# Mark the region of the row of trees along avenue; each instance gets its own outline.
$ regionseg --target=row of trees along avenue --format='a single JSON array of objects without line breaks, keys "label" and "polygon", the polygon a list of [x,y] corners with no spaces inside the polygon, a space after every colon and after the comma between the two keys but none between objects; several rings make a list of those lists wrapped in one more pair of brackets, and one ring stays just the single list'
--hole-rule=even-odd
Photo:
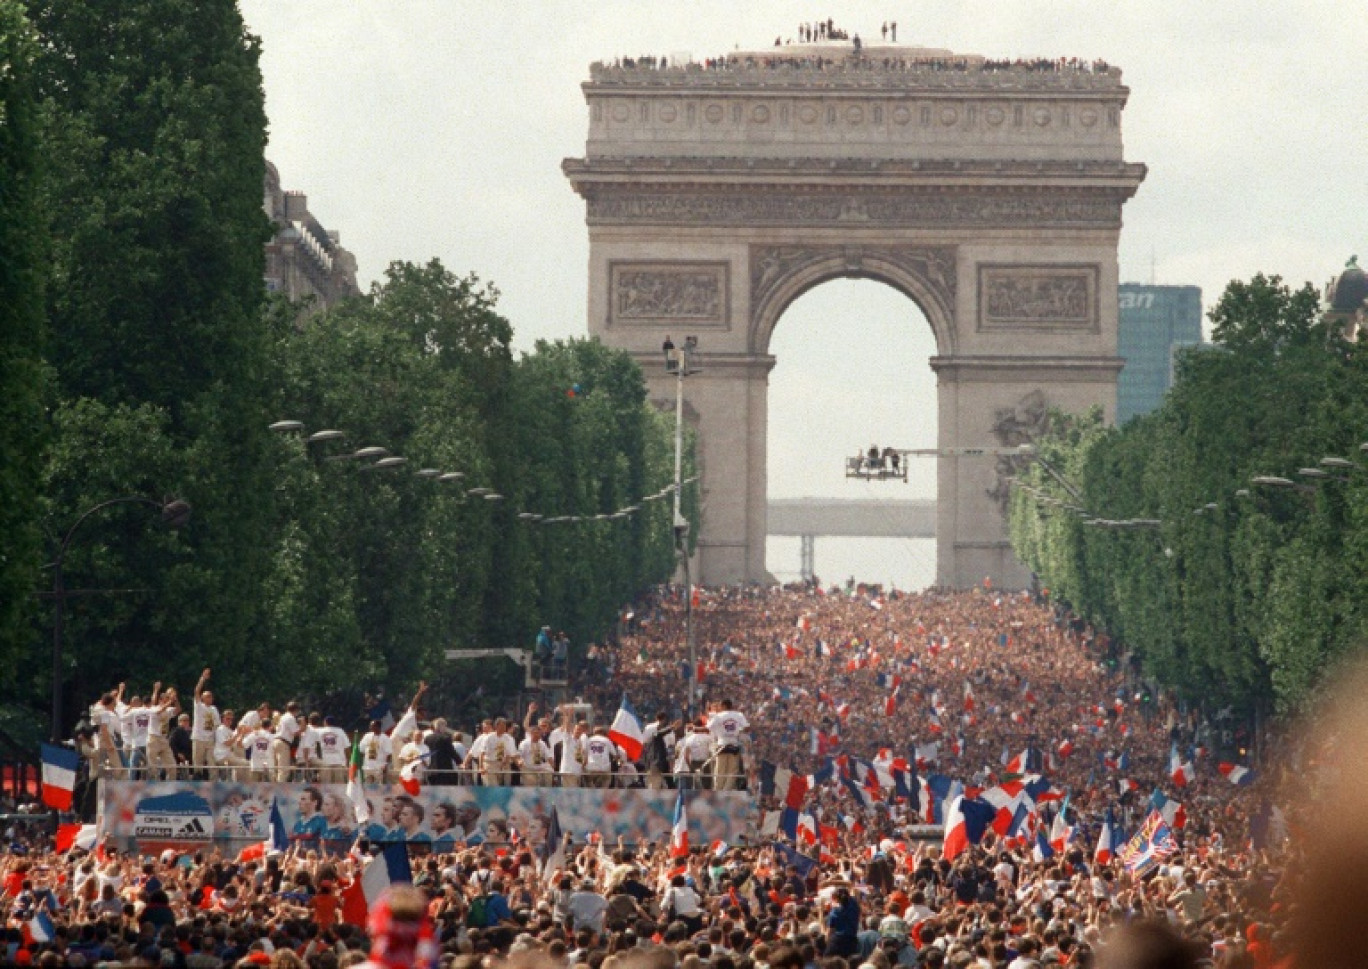
[{"label": "row of trees along avenue", "polygon": [[1054,595],[1106,630],[1158,681],[1191,700],[1254,714],[1305,707],[1341,661],[1358,651],[1368,633],[1368,454],[1359,449],[1368,436],[1368,346],[1347,340],[1322,318],[1315,288],[1290,289],[1278,278],[1231,282],[1211,314],[1213,346],[1181,353],[1174,386],[1160,408],[1117,429],[1104,426],[1101,415],[1053,415],[1050,430],[1035,446],[1042,460],[1020,469],[1012,497],[1010,523],[1013,547]]},{"label": "row of trees along avenue", "polygon": [[[125,679],[144,692],[157,679],[188,689],[205,665],[228,702],[411,685],[438,672],[446,647],[526,645],[543,621],[564,629],[578,645],[606,632],[620,604],[671,572],[673,551],[667,501],[641,501],[673,480],[671,425],[647,404],[642,374],[628,358],[585,340],[542,346],[516,359],[494,287],[440,266],[394,263],[368,296],[298,322],[297,311],[265,297],[263,245],[271,233],[261,205],[267,128],[257,39],[247,33],[233,0],[130,0],[112,7],[53,0],[0,0],[0,186],[0,527],[0,736],[44,727],[53,615],[49,564],[62,538],[84,510],[116,497],[184,498],[194,509],[188,528],[165,530],[142,504],[112,506],[82,524],[64,561],[67,598],[62,668],[68,726],[90,694]],[[396,471],[363,473],[363,462],[330,460],[338,447],[382,446],[408,463]],[[267,430],[280,417],[347,432],[346,442],[318,445]],[[461,488],[413,473],[428,467],[464,474]],[[518,513],[581,517],[580,523],[544,526]],[[505,496],[497,503],[464,494],[475,485]],[[593,517],[636,505],[630,517]]]}]

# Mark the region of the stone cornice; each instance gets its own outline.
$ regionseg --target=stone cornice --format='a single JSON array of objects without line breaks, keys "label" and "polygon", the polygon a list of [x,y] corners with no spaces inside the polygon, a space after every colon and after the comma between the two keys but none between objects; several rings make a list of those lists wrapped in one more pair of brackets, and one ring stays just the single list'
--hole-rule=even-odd
[{"label": "stone cornice", "polygon": [[599,157],[565,158],[561,170],[578,188],[589,182],[656,182],[689,183],[692,176],[712,186],[728,180],[748,184],[756,181],[827,184],[836,181],[853,181],[866,188],[885,182],[998,182],[1008,181],[1044,184],[1099,182],[1130,189],[1132,193],[1148,174],[1144,163],[1093,160],[1047,161],[857,159],[705,157]]},{"label": "stone cornice", "polygon": [[591,65],[591,79],[581,85],[586,95],[604,93],[682,94],[699,92],[724,97],[729,91],[750,94],[818,90],[824,92],[870,94],[915,92],[921,94],[981,92],[999,97],[1045,92],[1075,96],[1101,95],[1110,98],[1126,98],[1130,90],[1121,82],[1121,71],[1115,67],[1104,73],[1077,71],[984,70],[950,71],[919,67],[885,69],[882,65],[862,67],[853,61],[821,70],[788,66],[705,69],[697,65],[663,69],[611,67],[600,64]]},{"label": "stone cornice", "polygon": [[1028,356],[958,355],[932,357],[929,364],[941,380],[963,382],[1010,382],[1015,378],[1030,383],[1057,382],[1114,382],[1125,361],[1118,357],[1048,356]]},{"label": "stone cornice", "polygon": [[997,227],[1119,229],[1122,203],[1133,193],[1135,185],[1083,187],[1035,186],[885,186],[868,190],[857,186],[666,186],[592,183],[575,185],[586,200],[588,225],[839,227],[847,229],[874,228],[978,228]]}]

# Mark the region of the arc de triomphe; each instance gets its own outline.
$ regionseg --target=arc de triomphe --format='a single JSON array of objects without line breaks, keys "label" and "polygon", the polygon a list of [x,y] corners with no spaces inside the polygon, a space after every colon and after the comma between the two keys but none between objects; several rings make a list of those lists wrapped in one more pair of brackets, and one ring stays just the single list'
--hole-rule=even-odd
[{"label": "arc de triomphe", "polygon": [[[673,378],[663,373],[662,338],[699,337],[701,372],[686,381],[689,414],[698,426],[703,510],[697,573],[709,584],[765,580],[767,398],[770,336],[789,303],[810,288],[840,276],[878,279],[912,298],[935,331],[939,445],[942,449],[1010,445],[1030,439],[1050,406],[1079,411],[1098,404],[1114,416],[1117,372],[1117,249],[1123,203],[1138,189],[1147,169],[1123,160],[1121,116],[1128,94],[1118,69],[986,69],[981,58],[909,47],[874,47],[855,59],[849,47],[811,45],[734,55],[721,68],[594,65],[583,88],[591,115],[585,157],[565,160],[563,170],[588,205],[590,331],[609,345],[628,349],[644,368],[653,398],[674,400]],[[964,588],[990,576],[999,586],[1021,586],[1026,576],[1010,552],[1003,513],[1006,466],[982,457],[940,456],[938,465],[937,572],[939,584]]]}]

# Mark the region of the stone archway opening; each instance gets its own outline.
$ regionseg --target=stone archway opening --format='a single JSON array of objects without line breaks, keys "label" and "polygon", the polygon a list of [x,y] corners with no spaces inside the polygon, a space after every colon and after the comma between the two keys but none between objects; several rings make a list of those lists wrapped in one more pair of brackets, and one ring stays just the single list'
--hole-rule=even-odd
[{"label": "stone archway opening", "polygon": [[[768,409],[767,492],[770,500],[819,499],[835,508],[874,501],[935,500],[937,484],[935,459],[912,460],[907,481],[872,482],[845,477],[844,459],[871,444],[931,450],[937,446],[937,387],[930,360],[938,351],[934,332],[917,304],[893,286],[866,278],[840,278],[816,284],[787,305],[770,337],[769,352],[777,362],[769,377]],[[892,584],[904,589],[925,587],[935,582],[935,537],[769,535],[766,542],[766,568],[779,582],[797,581],[810,566],[825,583],[840,582],[853,575],[857,580]]]}]

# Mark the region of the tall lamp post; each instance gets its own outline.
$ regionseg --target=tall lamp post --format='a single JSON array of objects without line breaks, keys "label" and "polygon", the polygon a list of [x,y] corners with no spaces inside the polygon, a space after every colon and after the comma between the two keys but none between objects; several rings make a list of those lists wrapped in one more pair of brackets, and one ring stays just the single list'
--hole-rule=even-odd
[{"label": "tall lamp post", "polygon": [[697,346],[697,337],[688,336],[682,348],[676,348],[667,336],[663,347],[667,372],[676,375],[676,408],[674,470],[673,519],[672,523],[676,549],[680,556],[685,588],[685,633],[689,665],[687,714],[691,720],[696,713],[698,668],[696,657],[696,645],[693,624],[693,600],[688,545],[689,523],[682,513],[682,490],[683,398],[685,377],[698,372],[694,357]]},{"label": "tall lamp post", "polygon": [[62,685],[62,662],[65,600],[68,594],[64,582],[63,564],[66,552],[75,534],[83,522],[97,512],[119,504],[142,504],[159,510],[162,522],[172,528],[180,528],[188,522],[192,508],[186,501],[178,499],[159,501],[141,496],[127,496],[106,501],[91,507],[79,517],[63,537],[52,565],[54,574],[52,597],[55,601],[55,614],[53,630],[51,739],[54,743],[61,741]]}]

